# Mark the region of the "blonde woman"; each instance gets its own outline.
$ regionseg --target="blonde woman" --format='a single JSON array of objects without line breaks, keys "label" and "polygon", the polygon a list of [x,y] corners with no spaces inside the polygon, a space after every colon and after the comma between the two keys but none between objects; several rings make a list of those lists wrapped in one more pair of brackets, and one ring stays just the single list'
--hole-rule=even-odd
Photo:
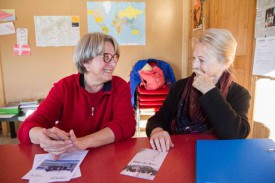
[{"label": "blonde woman", "polygon": [[194,40],[193,62],[192,66],[193,70],[193,74],[189,77],[178,81],[174,84],[160,110],[153,116],[149,119],[146,128],[147,137],[150,137],[150,143],[153,149],[161,151],[166,151],[174,146],[170,137],[171,134],[213,133],[220,139],[227,139],[246,138],[250,131],[250,127],[247,115],[249,108],[251,98],[247,90],[233,81],[233,77],[229,69],[234,60],[237,46],[237,42],[233,36],[228,30],[222,29],[208,29],[203,32],[202,36]]}]

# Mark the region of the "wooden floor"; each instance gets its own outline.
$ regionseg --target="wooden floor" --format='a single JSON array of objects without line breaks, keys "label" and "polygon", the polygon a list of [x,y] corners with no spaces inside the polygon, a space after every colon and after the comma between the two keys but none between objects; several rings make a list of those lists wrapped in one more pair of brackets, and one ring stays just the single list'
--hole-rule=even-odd
[{"label": "wooden floor", "polygon": [[[18,144],[19,142],[17,138],[10,138],[9,130],[9,126],[8,123],[5,123],[1,122],[0,129],[0,144]],[[15,130],[17,131],[19,127],[20,123],[21,122],[15,122]]]},{"label": "wooden floor", "polygon": [[3,137],[2,132],[0,135],[0,144],[18,144],[19,142],[17,138],[10,138],[9,136],[7,137]]}]

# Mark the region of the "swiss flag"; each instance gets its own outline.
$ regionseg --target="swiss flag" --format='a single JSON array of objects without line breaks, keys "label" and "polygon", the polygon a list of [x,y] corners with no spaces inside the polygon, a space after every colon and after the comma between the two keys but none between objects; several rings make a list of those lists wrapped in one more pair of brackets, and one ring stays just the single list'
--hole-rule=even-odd
[{"label": "swiss flag", "polygon": [[20,45],[16,44],[15,46],[14,44],[13,53],[16,55],[30,55],[30,50],[31,52],[30,47],[29,45]]}]

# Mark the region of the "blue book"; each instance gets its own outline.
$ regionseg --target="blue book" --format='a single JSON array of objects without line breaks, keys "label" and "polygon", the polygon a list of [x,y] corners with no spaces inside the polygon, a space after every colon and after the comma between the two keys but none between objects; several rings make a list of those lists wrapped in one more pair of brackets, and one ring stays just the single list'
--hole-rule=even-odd
[{"label": "blue book", "polygon": [[270,139],[240,139],[236,140],[198,140],[196,143],[196,182],[199,183],[275,183],[275,143]]}]

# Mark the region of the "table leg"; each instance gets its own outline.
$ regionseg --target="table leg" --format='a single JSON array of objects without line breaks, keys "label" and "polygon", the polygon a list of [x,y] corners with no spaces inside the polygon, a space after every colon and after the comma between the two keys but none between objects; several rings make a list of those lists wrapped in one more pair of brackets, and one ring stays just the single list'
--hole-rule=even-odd
[{"label": "table leg", "polygon": [[2,127],[2,131],[3,137],[8,137],[8,130],[9,132],[8,127],[8,122],[1,122]]},{"label": "table leg", "polygon": [[10,137],[12,138],[16,138],[17,134],[16,136],[15,123],[13,122],[9,122],[10,132]]}]

